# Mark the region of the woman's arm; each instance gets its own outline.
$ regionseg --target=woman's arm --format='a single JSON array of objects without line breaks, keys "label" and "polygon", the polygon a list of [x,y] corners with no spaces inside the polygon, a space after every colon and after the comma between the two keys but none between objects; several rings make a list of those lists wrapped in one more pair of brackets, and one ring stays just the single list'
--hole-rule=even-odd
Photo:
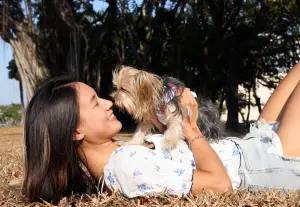
[{"label": "woman's arm", "polygon": [[225,169],[221,161],[218,156],[212,148],[204,137],[197,125],[198,113],[198,105],[196,100],[191,94],[190,90],[187,87],[182,94],[180,101],[183,106],[188,107],[193,111],[193,115],[184,121],[184,131],[185,137],[187,141],[190,145],[196,162],[196,169],[194,173],[192,191],[193,194],[199,194],[203,189],[207,190],[211,190],[214,192],[224,192],[232,189],[231,182]]},{"label": "woman's arm", "polygon": [[193,194],[199,194],[203,189],[207,190],[211,190],[214,192],[224,192],[232,189],[231,182],[225,169],[221,161],[215,151],[211,148],[209,144],[200,131],[198,127],[186,134],[186,140],[190,143],[194,137],[201,137],[194,140],[191,144],[191,150],[194,156],[196,164],[196,170],[194,172],[192,191]]}]

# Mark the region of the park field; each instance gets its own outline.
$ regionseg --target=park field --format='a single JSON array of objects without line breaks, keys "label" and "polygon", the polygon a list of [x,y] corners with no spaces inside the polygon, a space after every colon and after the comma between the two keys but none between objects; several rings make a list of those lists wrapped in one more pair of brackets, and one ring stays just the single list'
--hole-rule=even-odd
[{"label": "park field", "polygon": [[[180,207],[199,206],[245,206],[250,207],[255,206],[259,207],[264,206],[300,206],[300,192],[281,193],[274,191],[264,191],[255,193],[242,190],[238,190],[231,193],[220,195],[215,195],[204,192],[196,197],[182,198],[178,197],[162,196],[158,198],[128,199],[118,195],[107,196],[89,195],[73,198],[63,198],[57,206],[77,206],[81,207],[86,206],[125,206],[129,207],[134,206],[176,206]],[[16,184],[22,177],[22,148],[23,150],[22,128],[0,128],[0,206],[53,206],[48,203],[28,203],[22,195],[20,185]],[[129,136],[128,135],[120,134],[120,138]]]}]

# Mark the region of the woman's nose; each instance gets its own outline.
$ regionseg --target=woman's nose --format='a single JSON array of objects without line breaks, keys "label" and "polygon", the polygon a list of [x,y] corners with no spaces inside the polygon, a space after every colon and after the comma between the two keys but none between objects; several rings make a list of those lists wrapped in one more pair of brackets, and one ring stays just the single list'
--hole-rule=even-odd
[{"label": "woman's nose", "polygon": [[112,101],[104,99],[100,99],[100,102],[102,106],[105,110],[109,110],[112,106],[113,105]]}]

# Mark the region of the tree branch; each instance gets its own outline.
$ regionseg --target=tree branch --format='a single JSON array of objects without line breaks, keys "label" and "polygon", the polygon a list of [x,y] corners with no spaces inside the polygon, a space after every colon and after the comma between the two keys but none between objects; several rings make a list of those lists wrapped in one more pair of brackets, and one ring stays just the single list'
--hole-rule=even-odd
[{"label": "tree branch", "polygon": [[31,0],[27,0],[26,3],[25,7],[26,5],[26,10],[28,22],[28,25],[31,30],[31,32],[33,32],[32,19],[31,4]]},{"label": "tree branch", "polygon": [[235,20],[240,11],[242,5],[244,1],[245,0],[236,0],[234,4],[234,8],[231,10],[227,19],[222,25],[221,30],[222,33],[225,33],[227,30],[232,24]]},{"label": "tree branch", "polygon": [[52,2],[54,5],[55,10],[56,8],[57,13],[63,21],[69,28],[73,30],[75,29],[79,29],[78,25],[77,24],[74,19],[75,19],[73,13],[73,12],[69,4],[66,0],[45,0],[47,1],[51,4]]}]

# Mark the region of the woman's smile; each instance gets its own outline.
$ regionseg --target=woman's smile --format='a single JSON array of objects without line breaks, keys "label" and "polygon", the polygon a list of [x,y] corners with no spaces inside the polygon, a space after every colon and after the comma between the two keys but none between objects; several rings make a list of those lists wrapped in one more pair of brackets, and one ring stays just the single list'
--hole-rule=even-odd
[{"label": "woman's smile", "polygon": [[108,121],[116,121],[118,119],[116,117],[113,113],[109,116]]}]

